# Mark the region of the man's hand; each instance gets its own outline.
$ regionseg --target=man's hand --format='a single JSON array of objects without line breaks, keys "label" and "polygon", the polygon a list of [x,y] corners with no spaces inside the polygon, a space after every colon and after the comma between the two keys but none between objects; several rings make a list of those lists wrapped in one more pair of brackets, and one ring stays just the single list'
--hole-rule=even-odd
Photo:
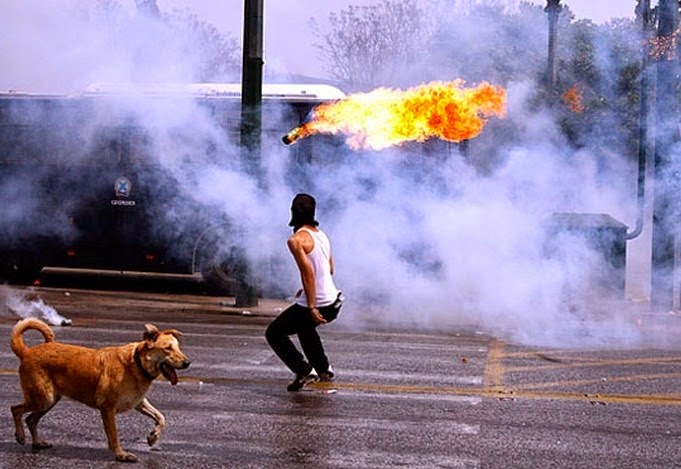
[{"label": "man's hand", "polygon": [[319,324],[326,324],[327,322],[320,312],[316,307],[314,307],[310,309],[312,316],[313,320]]}]

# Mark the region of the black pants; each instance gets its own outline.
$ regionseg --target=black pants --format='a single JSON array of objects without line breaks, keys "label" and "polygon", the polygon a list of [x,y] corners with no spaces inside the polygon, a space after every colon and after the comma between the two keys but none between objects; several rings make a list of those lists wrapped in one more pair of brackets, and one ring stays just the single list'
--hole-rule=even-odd
[{"label": "black pants", "polygon": [[[327,371],[329,367],[329,362],[319,335],[316,329],[319,324],[312,319],[311,310],[296,303],[287,308],[268,325],[265,335],[268,342],[276,354],[292,372],[298,375],[305,375],[310,373],[313,367],[318,373]],[[336,319],[340,309],[330,305],[318,308],[320,313],[329,323]],[[299,352],[290,338],[293,334],[297,334],[300,343],[305,357]]]}]

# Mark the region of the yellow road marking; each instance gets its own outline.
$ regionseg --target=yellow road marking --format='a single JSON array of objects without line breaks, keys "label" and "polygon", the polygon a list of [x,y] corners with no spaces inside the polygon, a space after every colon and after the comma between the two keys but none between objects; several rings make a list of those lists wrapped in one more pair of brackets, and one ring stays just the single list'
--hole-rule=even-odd
[{"label": "yellow road marking", "polygon": [[681,379],[681,373],[659,373],[657,374],[631,375],[623,376],[610,376],[602,378],[579,380],[571,380],[547,382],[535,383],[530,383],[514,385],[514,389],[523,389],[527,390],[536,389],[540,389],[564,386],[573,386],[608,383],[619,382],[633,382],[657,380],[672,379]]},{"label": "yellow road marking", "polygon": [[503,379],[504,371],[503,362],[505,345],[503,341],[494,340],[490,342],[483,375],[483,388],[496,390],[501,388],[503,385]]},{"label": "yellow road marking", "polygon": [[[419,385],[403,385],[360,383],[319,383],[312,386],[322,389],[330,388],[360,392],[375,392],[399,394],[426,394],[508,399],[509,398],[548,400],[577,401],[592,403],[619,403],[624,404],[681,406],[681,394],[586,394],[582,392],[568,392],[550,391],[546,389],[564,386],[581,386],[617,382],[632,382],[671,379],[681,379],[681,373],[665,373],[619,376],[593,379],[527,383],[510,386],[504,386],[504,376],[509,373],[575,368],[653,364],[667,365],[681,362],[681,357],[666,357],[600,360],[596,357],[572,357],[569,353],[552,351],[542,352],[535,351],[506,353],[506,345],[503,341],[493,340],[489,342],[481,387],[450,387]],[[247,380],[235,378],[184,376],[179,380],[186,383],[201,382],[211,384],[255,385],[268,386],[272,384],[273,380]],[[550,363],[530,366],[504,367],[504,360],[511,358],[534,357],[541,358],[544,353],[551,359]],[[0,375],[17,375],[17,370],[0,369]]]},{"label": "yellow road marking", "polygon": [[[451,395],[469,397],[496,398],[503,399],[509,398],[543,400],[572,401],[590,403],[615,403],[635,405],[654,405],[681,406],[681,395],[671,394],[642,394],[638,395],[616,394],[589,394],[574,392],[533,391],[520,388],[509,388],[495,385],[478,387],[448,387],[430,386],[332,382],[334,383],[320,383],[312,385],[320,389],[334,388],[340,391],[345,390],[360,392],[374,392],[400,394],[418,394]],[[274,380],[247,380],[235,378],[185,376],[179,379],[181,383],[200,383],[226,385],[248,385],[271,386]],[[5,369],[0,369],[0,375],[16,375],[18,371]],[[490,375],[493,383],[501,374],[497,375],[496,371]],[[498,344],[497,352],[502,352],[503,344]],[[492,368],[499,366],[495,363]]]},{"label": "yellow road marking", "polygon": [[[644,394],[638,395],[616,394],[589,394],[577,392],[567,392],[537,391],[507,388],[477,387],[452,387],[358,383],[334,382],[332,383],[318,383],[309,386],[320,389],[333,389],[349,391],[394,394],[425,394],[506,399],[510,398],[517,399],[550,400],[583,402],[592,404],[599,403],[616,403],[625,404],[681,406],[681,395],[663,394]],[[232,378],[211,378],[183,377],[180,382],[200,382],[212,384],[231,384],[269,386],[274,382],[270,380],[247,380]]]},{"label": "yellow road marking", "polygon": [[668,357],[625,359],[612,359],[588,361],[580,361],[579,363],[571,362],[566,362],[572,358],[564,358],[552,357],[562,362],[552,362],[548,364],[509,367],[504,370],[508,373],[516,372],[539,371],[552,369],[569,368],[581,368],[607,366],[622,366],[631,365],[654,364],[670,364],[681,363],[681,357]]}]

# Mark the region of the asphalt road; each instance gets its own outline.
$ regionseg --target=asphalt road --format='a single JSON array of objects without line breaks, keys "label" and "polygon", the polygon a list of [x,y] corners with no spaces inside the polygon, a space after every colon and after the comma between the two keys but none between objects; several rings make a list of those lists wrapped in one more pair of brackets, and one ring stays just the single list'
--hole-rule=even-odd
[{"label": "asphalt road", "polygon": [[[134,411],[117,417],[122,445],[140,457],[136,467],[161,468],[595,468],[681,468],[681,351],[670,346],[589,350],[536,349],[511,344],[471,331],[432,332],[397,330],[351,330],[342,318],[320,330],[338,377],[334,383],[295,394],[285,391],[291,376],[268,348],[263,336],[265,325],[284,303],[265,300],[248,311],[233,307],[229,299],[192,295],[173,295],[138,292],[90,291],[41,288],[35,293],[73,323],[70,327],[55,327],[58,340],[94,347],[140,340],[145,321],[183,331],[182,346],[193,362],[176,387],[161,379],[154,383],[148,397],[166,416],[167,426],[157,447],[150,449],[145,442],[152,421]],[[64,399],[41,422],[42,433],[55,446],[39,452],[15,443],[9,406],[21,400],[16,370],[19,363],[6,342],[16,319],[5,312],[0,323],[0,397],[0,466],[8,468],[119,468],[107,446],[98,411]]]}]

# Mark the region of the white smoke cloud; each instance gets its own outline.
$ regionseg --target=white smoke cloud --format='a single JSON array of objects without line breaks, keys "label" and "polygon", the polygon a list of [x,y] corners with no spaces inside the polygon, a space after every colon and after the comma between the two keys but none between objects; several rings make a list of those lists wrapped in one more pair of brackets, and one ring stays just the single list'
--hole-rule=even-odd
[{"label": "white smoke cloud", "polygon": [[46,304],[40,296],[30,291],[23,291],[9,287],[5,285],[0,285],[0,316],[14,316],[22,319],[32,317],[40,319],[51,325],[67,326],[71,324],[71,320],[61,315],[53,306]]},{"label": "white smoke cloud", "polygon": [[186,82],[195,80],[206,53],[206,44],[199,46],[195,31],[181,29],[163,24],[155,19],[137,14],[133,1],[52,0],[41,3],[39,8],[29,3],[4,0],[0,2],[0,38],[4,46],[0,49],[0,65],[5,72],[0,75],[0,90],[17,90],[35,92],[79,93],[91,83],[102,82]]},{"label": "white smoke cloud", "polygon": [[[497,142],[492,128],[470,144],[491,150],[492,169],[479,172],[454,148],[451,155],[428,155],[418,147],[363,153],[329,147],[308,167],[292,171],[289,155],[277,139],[290,129],[290,122],[269,128],[276,134],[263,142],[262,173],[256,178],[244,172],[236,162],[241,149],[215,125],[207,113],[188,102],[173,102],[170,108],[147,104],[136,108],[151,130],[153,153],[181,184],[174,188],[187,202],[199,201],[216,220],[226,213],[238,226],[224,244],[241,246],[251,259],[258,280],[293,294],[300,280],[285,246],[290,199],[296,192],[309,191],[318,198],[318,218],[331,237],[337,269],[337,281],[349,299],[343,315],[344,324],[359,327],[377,323],[447,329],[463,325],[528,344],[577,345],[635,341],[639,336],[634,326],[616,314],[601,309],[603,291],[593,282],[600,274],[602,260],[582,240],[562,236],[558,251],[548,256],[546,223],[554,212],[606,213],[623,222],[632,220],[635,206],[630,187],[633,183],[632,169],[617,158],[604,167],[600,153],[587,148],[571,151],[549,109],[528,109],[527,102],[535,82],[509,84],[508,120],[516,133],[513,139]],[[114,46],[90,26],[75,30],[70,15],[49,10],[38,15],[38,23],[29,22],[27,10],[16,6],[0,25],[11,47],[0,49],[0,88],[67,91],[79,89],[88,81],[128,81],[142,76],[163,82],[191,78],[191,62],[179,61],[170,48],[147,39],[167,38],[164,32],[153,35],[145,22],[130,30],[129,41]],[[168,230],[195,205],[169,207],[159,229]],[[207,153],[202,137],[210,136],[217,159]]]}]

